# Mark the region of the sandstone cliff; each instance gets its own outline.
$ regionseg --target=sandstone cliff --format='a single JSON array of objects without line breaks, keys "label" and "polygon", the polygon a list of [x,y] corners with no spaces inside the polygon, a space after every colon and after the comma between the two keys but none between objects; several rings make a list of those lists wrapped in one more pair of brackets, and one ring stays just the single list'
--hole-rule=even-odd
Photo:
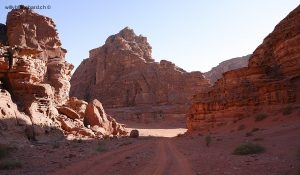
[{"label": "sandstone cliff", "polygon": [[219,79],[222,77],[222,74],[228,71],[237,69],[245,67],[247,67],[248,63],[248,61],[251,55],[246,55],[246,56],[234,58],[221,62],[218,66],[214,67],[209,71],[205,73],[204,74],[205,78],[206,78],[211,82],[209,83],[213,84]]},{"label": "sandstone cliff", "polygon": [[[116,133],[113,129],[123,132],[122,127],[118,125],[113,128],[115,121],[106,115],[103,109],[100,102],[96,104],[92,103],[91,104],[72,98],[69,99],[70,80],[71,72],[74,66],[66,62],[65,58],[66,50],[62,47],[52,19],[38,14],[28,8],[22,7],[8,13],[6,25],[0,24],[0,87],[1,91],[0,96],[1,101],[0,110],[0,125],[6,127],[1,127],[1,133],[7,130],[14,131],[8,127],[14,127],[16,131],[22,130],[23,132],[17,132],[25,137],[25,130],[29,139],[38,139],[47,138],[54,130],[77,136],[82,136],[95,137],[106,134]],[[88,122],[84,125],[84,121],[91,117],[98,118],[102,117],[106,118],[103,122],[92,124]],[[84,110],[88,106],[95,106],[94,114]],[[105,132],[101,130],[92,130],[93,125],[104,128]],[[21,125],[10,125],[10,123],[24,123]],[[102,124],[105,123],[105,128]]]},{"label": "sandstone cliff", "polygon": [[[299,6],[293,11],[276,26],[273,32],[266,37],[263,42],[254,52],[250,58],[248,67],[235,70],[224,73],[222,78],[217,81],[206,93],[199,93],[194,96],[194,103],[186,114],[186,122],[189,130],[202,129],[212,127],[229,117],[233,117],[235,113],[239,112],[249,114],[253,112],[252,109],[258,109],[265,106],[291,104],[300,103],[300,92],[299,90],[300,84],[300,8]],[[232,111],[228,117],[226,111]]]},{"label": "sandstone cliff", "polygon": [[[163,114],[166,112],[183,114],[191,99],[192,95],[208,87],[208,82],[200,72],[193,72],[189,73],[178,67],[174,63],[164,60],[160,61],[159,63],[155,62],[151,55],[151,47],[147,41],[146,37],[136,35],[133,30],[126,27],[117,34],[109,37],[103,46],[91,50],[88,58],[84,60],[77,69],[72,77],[70,95],[83,99],[88,101],[95,98],[101,100],[106,108],[115,109],[119,109],[123,107],[131,107],[129,111],[138,110],[134,113],[158,113]],[[169,106],[163,109],[162,106]]]}]

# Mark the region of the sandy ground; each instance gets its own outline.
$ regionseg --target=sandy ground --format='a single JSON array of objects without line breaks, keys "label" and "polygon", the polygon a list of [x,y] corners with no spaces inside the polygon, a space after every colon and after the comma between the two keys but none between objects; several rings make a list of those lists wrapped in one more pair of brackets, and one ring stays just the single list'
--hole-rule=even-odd
[{"label": "sandy ground", "polygon": [[[168,125],[164,126],[150,123],[144,124],[139,123],[137,124],[132,123],[127,126],[140,129],[142,137],[136,139],[130,138],[126,138],[107,140],[86,140],[68,141],[64,140],[60,142],[46,143],[36,143],[29,145],[17,146],[13,148],[10,157],[12,159],[16,159],[21,163],[22,167],[14,170],[0,170],[0,174],[52,174],[84,174],[91,175],[95,174],[116,175],[123,175],[134,174],[151,175],[155,174],[160,175],[187,175],[191,174],[206,175],[218,175],[222,174],[227,175],[238,175],[242,174],[261,175],[297,175],[300,171],[300,113],[299,111],[289,115],[269,116],[262,121],[256,122],[251,117],[238,121],[231,125],[219,127],[212,131],[208,132],[194,133],[186,135],[177,135],[185,131],[184,129],[172,128],[176,125]],[[235,148],[239,145],[248,142],[256,143],[265,147],[266,152],[259,154],[241,156],[232,154]],[[211,137],[211,142],[207,145],[207,136]]]}]

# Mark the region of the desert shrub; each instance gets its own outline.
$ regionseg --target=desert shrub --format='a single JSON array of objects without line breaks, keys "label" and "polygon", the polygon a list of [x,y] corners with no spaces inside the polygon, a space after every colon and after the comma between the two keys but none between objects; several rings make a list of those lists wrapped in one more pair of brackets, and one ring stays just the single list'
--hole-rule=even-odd
[{"label": "desert shrub", "polygon": [[234,150],[233,154],[238,155],[242,155],[257,154],[261,153],[265,151],[265,148],[262,146],[258,144],[251,143],[247,143],[245,144],[240,145]]},{"label": "desert shrub", "polygon": [[210,135],[207,135],[205,138],[205,142],[207,147],[209,147],[212,139]]},{"label": "desert shrub", "polygon": [[238,130],[242,130],[245,129],[246,126],[242,124],[243,125],[239,125]]},{"label": "desert shrub", "polygon": [[263,141],[265,139],[263,138],[254,138],[253,141]]},{"label": "desert shrub", "polygon": [[11,170],[19,168],[23,167],[22,166],[20,162],[15,160],[8,160],[0,162],[0,169],[3,170]]},{"label": "desert shrub", "polygon": [[259,113],[261,114],[257,114],[255,118],[255,120],[256,122],[264,120],[266,117],[267,119],[267,115],[263,113]]},{"label": "desert shrub", "polygon": [[103,152],[107,151],[107,147],[105,143],[103,142],[99,142],[96,149],[97,152]]},{"label": "desert shrub", "polygon": [[106,140],[110,139],[110,136],[108,135],[103,135],[103,139]]},{"label": "desert shrub", "polygon": [[247,137],[253,136],[253,133],[252,132],[248,132],[244,135]]},{"label": "desert shrub", "polygon": [[119,147],[120,146],[124,146],[129,145],[133,143],[132,141],[127,141],[120,143]]},{"label": "desert shrub", "polygon": [[239,113],[235,115],[234,114],[234,118],[235,118],[233,122],[233,123],[237,123],[236,122],[241,120],[247,117],[243,114]]},{"label": "desert shrub", "polygon": [[52,148],[55,149],[56,149],[60,147],[60,143],[56,141],[52,144]]},{"label": "desert shrub", "polygon": [[290,106],[285,106],[287,107],[283,108],[282,113],[284,115],[289,115],[293,112],[293,108]]},{"label": "desert shrub", "polygon": [[298,149],[297,156],[297,158],[300,162],[300,146]]},{"label": "desert shrub", "polygon": [[8,147],[4,146],[5,145],[0,145],[0,159],[2,159],[8,156],[9,152],[9,151]]}]

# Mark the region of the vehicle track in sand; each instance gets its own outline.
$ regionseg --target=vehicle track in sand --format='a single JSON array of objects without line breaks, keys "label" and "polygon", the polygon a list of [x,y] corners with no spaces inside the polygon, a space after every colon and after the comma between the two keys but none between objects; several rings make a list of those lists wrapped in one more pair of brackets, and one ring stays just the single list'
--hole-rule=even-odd
[{"label": "vehicle track in sand", "polygon": [[[165,138],[158,138],[160,139],[153,138],[153,139],[146,141],[139,142],[134,144],[104,153],[100,154],[94,156],[71,165],[61,169],[49,174],[52,175],[63,175],[67,174],[74,175],[105,175],[109,174],[120,175],[126,174],[139,175],[187,175],[194,174],[187,159],[177,148],[174,144],[171,139]],[[146,152],[148,153],[148,157],[144,158],[136,159],[131,160],[130,165],[127,159]],[[133,168],[132,166],[129,166],[133,164],[137,166]]]}]

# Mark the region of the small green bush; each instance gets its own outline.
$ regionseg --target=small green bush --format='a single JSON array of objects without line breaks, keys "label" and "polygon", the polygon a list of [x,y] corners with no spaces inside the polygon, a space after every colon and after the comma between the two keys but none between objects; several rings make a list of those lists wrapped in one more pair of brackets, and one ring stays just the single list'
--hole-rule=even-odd
[{"label": "small green bush", "polygon": [[205,138],[206,146],[209,147],[212,139],[210,135],[207,135]]},{"label": "small green bush", "polygon": [[2,159],[8,156],[9,152],[7,147],[2,145],[0,145],[0,159]]},{"label": "small green bush", "polygon": [[239,125],[238,130],[241,131],[239,130],[244,130],[246,126],[242,124],[243,125]]},{"label": "small green bush", "polygon": [[253,136],[253,133],[252,132],[248,132],[244,135],[247,137]]},{"label": "small green bush", "polygon": [[235,115],[234,114],[234,118],[235,118],[233,122],[234,123],[235,123],[246,118],[246,117],[248,117],[243,114],[239,113]]},{"label": "small green bush", "polygon": [[247,144],[243,144],[239,146],[234,150],[233,154],[238,155],[242,155],[257,154],[261,153],[265,151],[265,148],[262,146],[258,144],[250,143],[245,143]]},{"label": "small green bush", "polygon": [[124,146],[129,145],[133,143],[132,141],[127,141],[120,143],[119,147],[120,146]]},{"label": "small green bush", "polygon": [[263,138],[254,138],[253,141],[263,141],[265,139]]},{"label": "small green bush", "polygon": [[97,147],[96,150],[98,152],[103,152],[107,151],[107,147],[105,143],[103,142],[99,142]]},{"label": "small green bush", "polygon": [[20,168],[22,167],[21,163],[15,160],[5,160],[7,161],[0,162],[0,170],[11,170],[15,169]]},{"label": "small green bush", "polygon": [[293,112],[293,108],[290,106],[285,106],[287,107],[283,108],[282,114],[285,115],[289,115]]},{"label": "small green bush", "polygon": [[52,144],[52,148],[55,149],[56,149],[60,147],[60,143],[56,141]]},{"label": "small green bush", "polygon": [[300,148],[298,148],[297,157],[297,158],[300,162]]},{"label": "small green bush", "polygon": [[262,113],[258,114],[257,113],[255,120],[256,122],[264,120],[266,117],[267,119],[267,115]]}]

